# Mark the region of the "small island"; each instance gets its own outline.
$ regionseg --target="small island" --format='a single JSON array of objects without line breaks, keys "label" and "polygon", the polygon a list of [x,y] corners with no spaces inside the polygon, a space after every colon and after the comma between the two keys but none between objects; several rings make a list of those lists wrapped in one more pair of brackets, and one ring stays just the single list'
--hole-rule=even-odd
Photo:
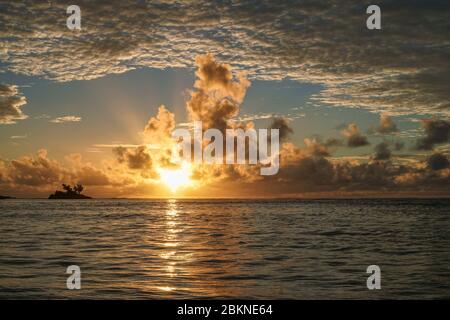
[{"label": "small island", "polygon": [[13,197],[5,196],[0,195],[0,199],[13,199]]},{"label": "small island", "polygon": [[81,194],[81,193],[84,189],[83,185],[78,184],[72,187],[70,185],[62,184],[62,186],[65,191],[55,191],[55,193],[50,195],[48,199],[92,199],[91,197]]}]

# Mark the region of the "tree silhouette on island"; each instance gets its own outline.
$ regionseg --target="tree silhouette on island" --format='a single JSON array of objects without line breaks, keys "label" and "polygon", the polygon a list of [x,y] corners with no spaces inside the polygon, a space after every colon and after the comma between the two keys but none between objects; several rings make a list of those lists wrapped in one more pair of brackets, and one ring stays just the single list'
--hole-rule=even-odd
[{"label": "tree silhouette on island", "polygon": [[91,199],[91,197],[81,194],[81,193],[84,189],[84,187],[80,184],[74,185],[72,188],[70,185],[62,184],[62,186],[65,191],[55,191],[55,193],[50,195],[48,199]]}]

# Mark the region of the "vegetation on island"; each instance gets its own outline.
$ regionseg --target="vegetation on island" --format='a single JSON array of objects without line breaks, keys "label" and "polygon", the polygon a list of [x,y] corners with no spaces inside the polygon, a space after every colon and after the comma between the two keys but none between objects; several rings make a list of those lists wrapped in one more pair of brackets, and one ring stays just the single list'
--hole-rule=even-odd
[{"label": "vegetation on island", "polygon": [[84,187],[80,184],[74,185],[73,187],[69,185],[63,184],[62,185],[64,191],[58,191],[60,190],[55,191],[55,193],[50,195],[48,199],[91,199],[91,197],[81,194],[84,189]]}]

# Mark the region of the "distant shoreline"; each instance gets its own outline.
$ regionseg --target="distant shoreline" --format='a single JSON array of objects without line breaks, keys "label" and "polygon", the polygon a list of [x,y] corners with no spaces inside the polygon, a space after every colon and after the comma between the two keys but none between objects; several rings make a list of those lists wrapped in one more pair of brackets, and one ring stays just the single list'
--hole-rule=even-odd
[{"label": "distant shoreline", "polygon": [[124,197],[118,198],[56,198],[52,199],[41,197],[25,197],[21,198],[17,197],[12,197],[0,196],[0,199],[27,200],[127,200],[146,201],[144,200],[153,201],[178,200],[183,201],[185,200],[200,201],[228,200],[245,201],[312,201],[327,200],[331,201],[346,200],[427,200],[450,199],[450,195],[448,196],[410,196],[388,197],[283,197],[275,198],[255,197],[251,198],[225,197],[218,197],[216,198],[212,197],[208,198],[204,197],[200,198],[188,197],[146,198],[132,197],[128,198]]}]

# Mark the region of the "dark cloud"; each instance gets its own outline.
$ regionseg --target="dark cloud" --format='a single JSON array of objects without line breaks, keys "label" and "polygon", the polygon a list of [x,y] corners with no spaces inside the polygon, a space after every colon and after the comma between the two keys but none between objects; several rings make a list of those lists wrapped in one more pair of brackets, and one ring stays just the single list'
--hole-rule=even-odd
[{"label": "dark cloud", "polygon": [[369,144],[366,137],[361,135],[353,135],[348,138],[347,144],[348,146],[353,148],[356,147],[364,146]]},{"label": "dark cloud", "polygon": [[386,160],[390,159],[391,155],[391,151],[388,143],[384,141],[380,143],[375,146],[375,151],[374,160]]},{"label": "dark cloud", "polygon": [[[394,174],[390,172],[392,170],[389,164],[382,162],[356,163],[351,161],[341,160],[337,160],[333,161],[326,158],[327,154],[321,154],[316,152],[307,146],[304,150],[298,150],[298,152],[288,152],[282,153],[282,162],[283,166],[280,170],[281,179],[286,181],[285,189],[297,189],[303,191],[337,191],[342,189],[351,190],[366,190],[392,186],[394,185],[392,178]],[[291,161],[286,161],[286,157],[292,157]]]},{"label": "dark cloud", "polygon": [[439,153],[435,153],[428,157],[427,162],[428,167],[432,170],[438,170],[445,169],[449,167],[449,160],[447,156],[443,154]]},{"label": "dark cloud", "polygon": [[341,146],[343,145],[343,141],[341,139],[333,138],[329,138],[325,141],[325,145],[328,147],[334,147]]},{"label": "dark cloud", "polygon": [[292,181],[297,183],[301,181],[302,186],[301,190],[307,190],[305,189],[313,190],[317,188],[319,189],[333,184],[334,174],[334,168],[331,162],[322,156],[312,156],[301,157],[296,164],[288,167],[284,169],[283,174],[289,176],[288,180]]},{"label": "dark cloud", "polygon": [[369,143],[366,136],[362,135],[358,127],[355,123],[350,123],[342,132],[343,135],[347,137],[347,146],[353,148],[369,145]]},{"label": "dark cloud", "polygon": [[280,141],[284,141],[289,138],[289,136],[293,134],[294,132],[289,123],[289,120],[285,118],[278,117],[273,119],[270,125],[270,129],[279,129],[279,135]]},{"label": "dark cloud", "polygon": [[394,144],[394,149],[397,151],[399,151],[403,149],[404,147],[404,143],[400,141],[396,141]]},{"label": "dark cloud", "polygon": [[446,143],[450,141],[450,122],[446,120],[429,119],[423,121],[422,126],[425,132],[425,137],[418,139],[416,146],[420,150],[432,150],[435,144],[439,144]]},{"label": "dark cloud", "polygon": [[[443,170],[439,175],[432,170],[423,168],[426,166],[414,164],[400,165],[392,161],[359,161],[350,159],[328,158],[328,154],[324,152],[318,152],[308,143],[305,148],[301,149],[289,144],[285,144],[281,153],[281,167],[278,175],[273,177],[266,177],[254,185],[252,191],[256,193],[268,188],[272,184],[278,185],[275,191],[271,189],[271,193],[292,194],[306,192],[331,192],[335,194],[341,192],[363,192],[374,191],[381,192],[389,190],[397,192],[410,191],[440,190],[450,185],[450,171]],[[379,151],[385,151],[389,144],[387,141]]]},{"label": "dark cloud", "polygon": [[136,170],[150,169],[152,166],[152,159],[146,147],[147,146],[141,146],[132,149],[130,148],[118,147],[113,149],[113,151],[117,157],[118,163],[125,163],[129,169]]},{"label": "dark cloud", "polygon": [[[341,159],[332,160],[320,155],[299,150],[292,160],[283,163],[278,176],[273,178],[269,177],[259,184],[255,184],[254,192],[268,186],[267,183],[277,183],[276,193],[317,192],[327,191],[335,193],[343,192],[374,191],[382,192],[388,190],[398,192],[410,191],[419,192],[429,190],[446,190],[450,185],[450,171],[440,170],[438,175],[431,167],[424,169],[423,165],[419,166],[415,164],[400,165],[390,161],[376,161],[360,162]],[[287,158],[286,154],[282,154],[282,158]]]}]

